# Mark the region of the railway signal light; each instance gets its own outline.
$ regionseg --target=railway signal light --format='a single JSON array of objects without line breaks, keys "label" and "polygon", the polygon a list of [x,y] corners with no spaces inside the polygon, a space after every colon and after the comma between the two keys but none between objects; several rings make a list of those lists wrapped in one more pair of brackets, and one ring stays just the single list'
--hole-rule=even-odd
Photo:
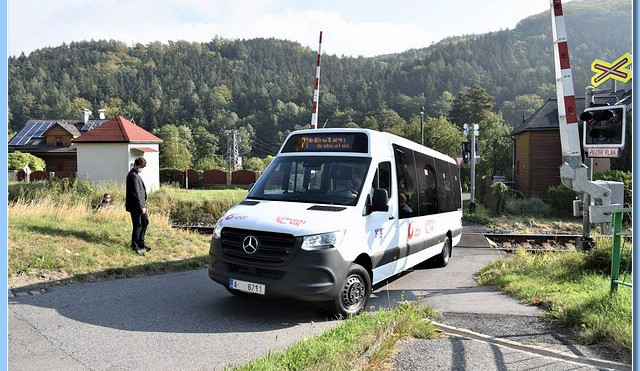
[{"label": "railway signal light", "polygon": [[623,148],[625,143],[626,123],[626,105],[617,105],[615,106],[602,106],[586,108],[580,115],[580,120],[584,122],[583,129],[583,146],[586,148]]},{"label": "railway signal light", "polygon": [[[469,163],[470,159],[470,155],[471,151],[470,152],[471,144],[468,142],[463,142],[462,145],[462,154],[464,163]],[[479,162],[480,158],[480,152],[479,143],[475,141],[475,149],[476,163]]]}]

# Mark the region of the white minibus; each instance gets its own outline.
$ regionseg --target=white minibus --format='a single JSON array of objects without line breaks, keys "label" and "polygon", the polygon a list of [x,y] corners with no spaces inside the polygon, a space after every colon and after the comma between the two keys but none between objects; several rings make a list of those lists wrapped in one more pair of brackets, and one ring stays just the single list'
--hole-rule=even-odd
[{"label": "white minibus", "polygon": [[250,190],[244,200],[235,205],[217,222],[211,242],[209,277],[237,296],[250,294],[288,297],[309,301],[328,301],[336,313],[345,316],[356,314],[365,307],[374,285],[431,258],[441,268],[448,264],[452,249],[460,240],[462,227],[462,207],[459,171],[454,160],[443,154],[392,134],[363,129],[317,129],[294,131],[287,137],[278,154]]}]

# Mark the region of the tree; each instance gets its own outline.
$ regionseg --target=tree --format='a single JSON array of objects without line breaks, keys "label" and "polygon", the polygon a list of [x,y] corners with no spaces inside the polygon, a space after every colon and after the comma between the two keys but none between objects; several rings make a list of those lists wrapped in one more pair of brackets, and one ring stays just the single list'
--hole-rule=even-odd
[{"label": "tree", "polygon": [[518,124],[540,107],[544,104],[543,98],[535,94],[523,94],[515,97],[513,101],[504,101],[502,111],[504,112],[505,122],[512,127],[516,126]]},{"label": "tree", "polygon": [[16,151],[8,154],[8,170],[19,170],[23,169],[28,164],[31,171],[44,171],[46,167],[46,164],[44,160],[31,154]]},{"label": "tree", "polygon": [[504,121],[501,113],[489,113],[485,119],[479,124],[480,128],[480,132],[478,139],[480,144],[481,154],[480,162],[477,168],[477,173],[483,175],[507,175],[511,174],[512,168],[512,147],[513,143],[510,136],[511,129]]},{"label": "tree", "polygon": [[[464,140],[464,136],[459,128],[444,117],[434,118],[428,117],[424,122],[424,145],[438,151],[453,157],[460,153],[461,144]],[[420,132],[419,119],[414,119],[413,122],[414,123],[413,127],[418,129],[414,135],[419,138]],[[419,143],[420,139],[416,138],[418,143]]]},{"label": "tree", "polygon": [[219,148],[219,138],[205,129],[203,126],[198,126],[193,131],[194,152],[193,153],[194,161],[197,169],[204,166],[211,166],[214,162],[214,157]]},{"label": "tree", "polygon": [[429,116],[437,118],[442,117],[448,117],[452,107],[454,99],[454,95],[448,91],[443,91],[439,97],[429,105],[428,110]]},{"label": "tree", "polygon": [[489,95],[485,89],[478,85],[473,85],[472,87],[465,89],[458,93],[454,99],[451,110],[448,118],[454,123],[461,127],[465,123],[479,123],[483,121],[491,111],[493,104],[493,98]]},{"label": "tree", "polygon": [[174,125],[166,125],[157,129],[154,133],[164,141],[160,146],[160,167],[163,168],[184,169],[185,170],[189,168],[191,164],[192,155],[189,149],[189,144],[187,140],[181,137],[179,128]]}]

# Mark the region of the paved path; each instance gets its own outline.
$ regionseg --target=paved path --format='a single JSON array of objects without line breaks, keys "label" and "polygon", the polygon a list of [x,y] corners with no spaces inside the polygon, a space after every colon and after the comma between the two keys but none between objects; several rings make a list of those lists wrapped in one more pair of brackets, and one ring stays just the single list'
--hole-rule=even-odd
[{"label": "paved path", "polygon": [[[614,359],[613,355],[605,349],[576,345],[568,330],[555,327],[542,320],[539,308],[523,305],[514,299],[491,288],[477,285],[473,277],[479,268],[501,255],[497,250],[467,246],[484,246],[483,240],[473,240],[464,235],[461,243],[454,251],[449,266],[443,269],[430,269],[415,272],[392,283],[376,293],[383,297],[387,287],[392,293],[394,287],[412,287],[410,297],[442,312],[436,322],[488,336],[486,338],[533,346],[534,352],[520,350],[516,347],[502,346],[490,341],[480,341],[464,336],[449,336],[436,340],[411,340],[401,344],[392,365],[398,370],[594,370],[608,368],[584,364],[592,359]],[[604,365],[616,369],[628,369],[623,366],[604,362]],[[446,271],[446,275],[433,275],[438,270]],[[564,355],[573,360],[559,359],[555,355]]]}]

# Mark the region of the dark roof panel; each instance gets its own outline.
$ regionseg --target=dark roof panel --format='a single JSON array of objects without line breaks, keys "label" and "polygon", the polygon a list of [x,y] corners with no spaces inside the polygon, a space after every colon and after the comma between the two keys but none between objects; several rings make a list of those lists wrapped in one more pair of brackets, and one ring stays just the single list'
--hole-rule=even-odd
[{"label": "dark roof panel", "polygon": [[[559,122],[558,116],[557,99],[553,98],[547,100],[542,106],[521,123],[515,126],[512,131],[512,135],[521,133],[526,131],[537,130],[558,130]],[[585,101],[584,97],[576,97],[576,108],[577,112],[583,112],[585,105]]]}]

